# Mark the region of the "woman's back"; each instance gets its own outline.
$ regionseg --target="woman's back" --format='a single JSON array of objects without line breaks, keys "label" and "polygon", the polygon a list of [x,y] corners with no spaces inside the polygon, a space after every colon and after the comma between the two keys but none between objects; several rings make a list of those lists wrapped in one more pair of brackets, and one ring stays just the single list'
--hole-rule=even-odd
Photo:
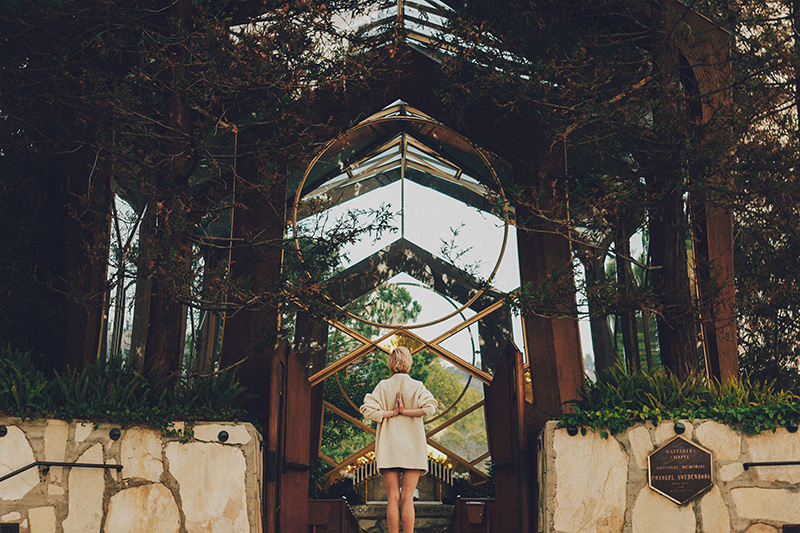
[{"label": "woman's back", "polygon": [[366,395],[360,410],[363,416],[378,423],[376,434],[376,460],[379,469],[393,468],[417,469],[427,472],[427,445],[422,417],[396,416],[389,418],[383,418],[383,412],[393,409],[399,391],[407,409],[422,409],[428,417],[436,411],[437,402],[421,381],[415,380],[405,373],[396,373],[391,377],[380,382],[372,393]]}]

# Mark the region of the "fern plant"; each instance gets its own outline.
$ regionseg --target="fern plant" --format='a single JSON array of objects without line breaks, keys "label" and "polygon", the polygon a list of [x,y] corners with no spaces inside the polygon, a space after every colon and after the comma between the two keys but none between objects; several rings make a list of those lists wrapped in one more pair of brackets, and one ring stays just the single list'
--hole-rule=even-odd
[{"label": "fern plant", "polygon": [[710,419],[738,427],[749,433],[757,433],[766,430],[774,430],[778,427],[796,425],[800,419],[800,397],[793,392],[776,388],[774,382],[756,381],[747,376],[722,384],[708,379],[700,374],[679,378],[665,369],[660,369],[650,373],[642,371],[628,373],[619,365],[602,374],[596,381],[587,380],[578,400],[571,402],[573,411],[560,417],[560,427],[576,426],[585,434],[586,430],[600,431],[602,437],[619,432],[638,422],[649,421],[658,424],[665,420],[692,419]]},{"label": "fern plant", "polygon": [[97,360],[80,371],[74,369],[46,374],[37,368],[34,354],[7,349],[0,351],[0,412],[21,418],[48,417],[70,420],[81,419],[116,422],[124,425],[147,424],[168,431],[174,420],[238,420],[250,418],[241,407],[244,391],[232,371],[224,371],[214,375],[189,379],[175,379],[161,371],[153,370],[143,373],[137,371],[121,359]]}]

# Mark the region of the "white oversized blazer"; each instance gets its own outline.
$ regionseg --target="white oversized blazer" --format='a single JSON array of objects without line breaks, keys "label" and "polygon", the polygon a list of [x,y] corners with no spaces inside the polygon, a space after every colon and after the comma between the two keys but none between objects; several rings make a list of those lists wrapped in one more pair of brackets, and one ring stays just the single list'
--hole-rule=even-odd
[{"label": "white oversized blazer", "polygon": [[375,452],[378,469],[393,468],[418,469],[426,473],[428,469],[427,454],[427,446],[423,421],[423,417],[411,417],[399,415],[389,418],[383,418],[383,411],[392,410],[395,404],[397,392],[401,392],[406,409],[422,409],[426,416],[432,415],[436,410],[438,403],[422,382],[415,380],[405,373],[396,373],[391,377],[379,382],[372,393],[366,395],[360,411],[365,418],[377,422]]}]

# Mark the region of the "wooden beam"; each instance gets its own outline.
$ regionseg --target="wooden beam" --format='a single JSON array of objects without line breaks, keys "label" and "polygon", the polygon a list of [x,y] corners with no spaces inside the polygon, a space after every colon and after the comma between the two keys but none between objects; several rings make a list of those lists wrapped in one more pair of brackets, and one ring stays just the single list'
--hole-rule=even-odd
[{"label": "wooden beam", "polygon": [[366,431],[373,435],[377,432],[372,428],[333,405],[326,401],[324,401],[323,404],[326,408],[349,422]]},{"label": "wooden beam", "polygon": [[484,406],[485,400],[481,400],[455,416],[431,430],[426,433],[426,437],[431,437],[445,429],[449,426],[458,421],[480,408]]}]

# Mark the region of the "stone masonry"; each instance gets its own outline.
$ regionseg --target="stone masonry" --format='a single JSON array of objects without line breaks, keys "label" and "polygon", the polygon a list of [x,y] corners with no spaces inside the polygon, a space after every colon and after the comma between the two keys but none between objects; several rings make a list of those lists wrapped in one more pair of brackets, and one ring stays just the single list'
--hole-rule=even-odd
[{"label": "stone masonry", "polygon": [[547,533],[727,533],[779,533],[784,525],[800,525],[800,466],[752,466],[746,471],[744,463],[800,460],[800,432],[792,433],[783,428],[758,435],[746,435],[717,422],[705,420],[683,421],[686,430],[681,436],[713,452],[713,483],[711,487],[683,505],[678,505],[648,487],[647,456],[675,436],[674,422],[664,422],[656,427],[651,423],[637,425],[606,439],[591,431],[571,437],[566,429],[557,429],[557,422],[549,422],[539,438],[540,503],[540,531]]},{"label": "stone masonry", "polygon": [[117,425],[53,420],[27,420],[4,418],[0,422],[8,431],[0,439],[0,477],[38,461],[122,465],[122,470],[56,466],[32,468],[0,483],[0,524],[18,524],[24,533],[260,533],[260,436],[250,424],[198,423],[190,427],[176,422],[175,427],[185,438],[163,436],[160,431],[141,427],[121,428]]}]

